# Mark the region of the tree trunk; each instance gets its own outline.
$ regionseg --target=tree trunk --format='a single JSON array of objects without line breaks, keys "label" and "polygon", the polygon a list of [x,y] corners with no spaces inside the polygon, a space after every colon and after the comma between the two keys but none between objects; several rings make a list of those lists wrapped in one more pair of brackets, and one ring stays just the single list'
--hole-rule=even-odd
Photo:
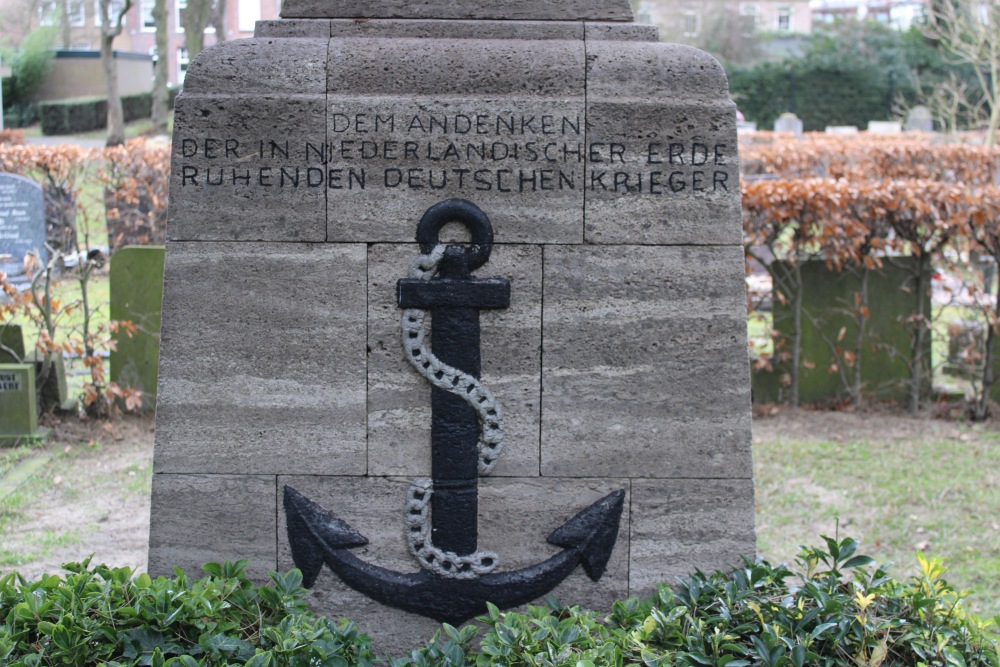
[{"label": "tree trunk", "polygon": [[215,30],[215,35],[216,43],[220,43],[226,41],[227,37],[226,30],[226,24],[227,0],[215,0],[212,10],[211,19],[211,24]]},{"label": "tree trunk", "polygon": [[156,28],[155,36],[157,59],[154,65],[154,75],[152,97],[152,113],[153,131],[157,134],[167,134],[167,121],[169,110],[167,85],[169,77],[168,68],[169,63],[166,0],[155,0],[153,11],[153,17]]},{"label": "tree trunk", "polygon": [[118,85],[117,72],[113,58],[112,48],[113,36],[102,35],[101,42],[101,58],[106,80],[107,106],[107,146],[117,146],[125,143],[123,111]]},{"label": "tree trunk", "polygon": [[204,48],[204,30],[210,23],[212,8],[212,0],[188,0],[184,18],[185,41],[189,62],[193,61]]},{"label": "tree trunk", "polygon": [[114,18],[110,14],[110,0],[100,0],[99,5],[101,16],[101,59],[106,81],[107,105],[107,135],[106,146],[113,146],[125,144],[123,112],[117,77],[117,71],[113,57],[113,41],[120,32],[122,19],[131,5],[130,0],[126,1],[121,11]]}]

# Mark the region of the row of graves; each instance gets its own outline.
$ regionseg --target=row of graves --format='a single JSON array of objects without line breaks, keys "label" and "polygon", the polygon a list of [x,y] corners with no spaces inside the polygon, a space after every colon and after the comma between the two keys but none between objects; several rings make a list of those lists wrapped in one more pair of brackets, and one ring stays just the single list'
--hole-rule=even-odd
[{"label": "row of graves", "polygon": [[[120,338],[109,356],[110,377],[120,385],[137,388],[144,393],[144,409],[152,409],[155,401],[159,340],[160,301],[162,293],[163,246],[140,247],[126,246],[116,250],[109,268],[111,288],[110,316],[112,320],[133,322],[137,330],[134,335]],[[39,426],[39,415],[50,411],[75,414],[80,405],[67,380],[67,362],[62,353],[40,351],[33,342],[37,332],[7,321],[0,321],[0,446],[45,439],[48,430]],[[53,231],[61,227],[52,220],[58,217],[41,185],[32,179],[14,174],[0,173],[0,271],[5,275],[6,287],[17,292],[31,291],[34,274],[27,269],[33,262],[26,262],[30,254],[36,258],[35,266],[48,264],[54,246],[61,249],[59,239],[53,239]],[[8,300],[13,296],[0,291],[0,300]],[[69,254],[67,264],[74,260]]]}]

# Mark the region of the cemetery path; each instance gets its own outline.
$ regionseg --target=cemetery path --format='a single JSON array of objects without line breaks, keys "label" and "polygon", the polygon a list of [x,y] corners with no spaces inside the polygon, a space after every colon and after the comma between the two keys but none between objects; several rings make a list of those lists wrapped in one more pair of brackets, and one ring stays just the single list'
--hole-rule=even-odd
[{"label": "cemetery path", "polygon": [[153,420],[149,417],[123,419],[112,424],[88,424],[70,420],[54,423],[51,439],[37,456],[52,455],[44,465],[19,486],[18,491],[0,503],[0,574],[15,570],[29,578],[59,571],[61,563],[78,561],[94,553],[94,562],[144,569],[146,562],[153,433]]}]

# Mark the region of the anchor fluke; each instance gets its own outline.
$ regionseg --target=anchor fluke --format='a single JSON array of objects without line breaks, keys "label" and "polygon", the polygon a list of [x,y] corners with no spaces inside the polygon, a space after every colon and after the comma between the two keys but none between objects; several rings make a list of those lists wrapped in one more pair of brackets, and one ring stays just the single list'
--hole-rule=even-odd
[{"label": "anchor fluke", "polygon": [[580,512],[564,524],[551,533],[547,540],[551,544],[568,549],[579,549],[581,564],[590,579],[597,582],[604,573],[617,538],[625,494],[625,490],[616,490]]},{"label": "anchor fluke", "polygon": [[368,540],[344,521],[334,516],[322,507],[304,496],[291,487],[286,485],[284,489],[284,504],[288,526],[288,532],[293,561],[302,572],[304,585],[307,589],[313,585],[324,563],[324,553],[329,550],[346,549],[368,544]]}]

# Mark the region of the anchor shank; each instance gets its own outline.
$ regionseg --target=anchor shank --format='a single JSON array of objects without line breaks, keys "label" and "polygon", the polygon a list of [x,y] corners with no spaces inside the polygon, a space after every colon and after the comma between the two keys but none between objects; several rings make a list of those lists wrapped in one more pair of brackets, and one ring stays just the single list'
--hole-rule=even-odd
[{"label": "anchor shank", "polygon": [[[477,413],[460,397],[435,387],[432,391],[432,477],[435,490],[431,498],[432,540],[441,549],[463,555],[474,553],[477,547],[478,481],[478,465],[477,442],[480,434]],[[477,378],[480,374],[480,343],[479,310],[472,308],[441,308],[432,309],[432,350],[441,361]]]},{"label": "anchor shank", "polygon": [[[473,554],[477,549],[478,443],[480,428],[476,411],[461,397],[435,387],[432,391],[432,476],[434,491],[431,500],[432,540],[436,547],[462,555]],[[447,261],[441,276],[430,280],[404,279],[398,282],[398,300],[400,307],[428,309],[431,313],[431,345],[434,355],[446,364],[479,379],[481,370],[479,310],[486,308],[506,308],[509,304],[510,285],[506,279],[477,279],[461,269],[451,271]]]}]

